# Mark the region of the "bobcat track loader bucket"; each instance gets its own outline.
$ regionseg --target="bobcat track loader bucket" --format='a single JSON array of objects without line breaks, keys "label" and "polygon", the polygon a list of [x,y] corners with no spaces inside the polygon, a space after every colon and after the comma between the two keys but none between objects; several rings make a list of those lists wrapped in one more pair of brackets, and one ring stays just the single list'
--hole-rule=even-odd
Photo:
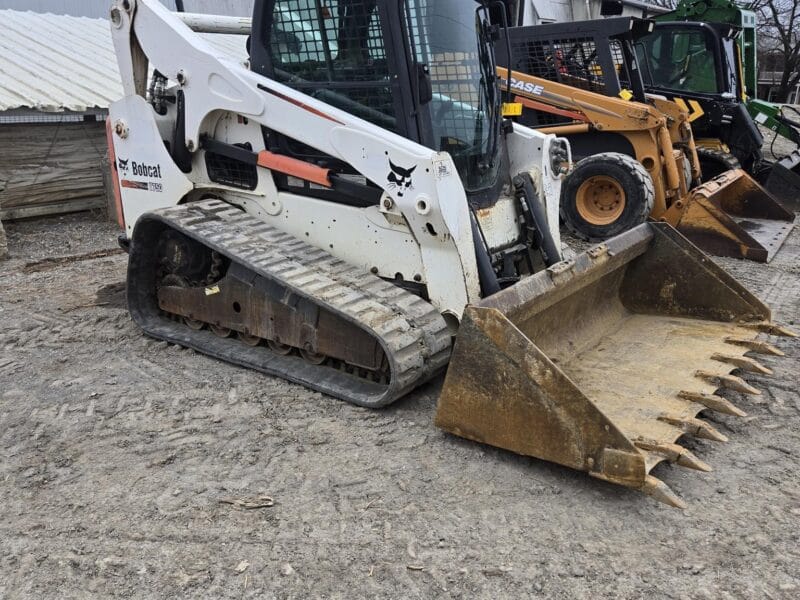
[{"label": "bobcat track loader bucket", "polygon": [[759,332],[793,335],[770,322],[770,310],[666,223],[644,224],[466,308],[437,409],[436,426],[463,437],[588,472],[592,476],[642,491],[670,505],[683,507],[681,500],[650,472],[661,460],[704,471],[711,468],[676,442],[683,434],[725,442],[725,436],[695,415],[706,409],[739,416],[745,413],[714,391],[723,386],[755,395],[760,392],[729,372],[736,368],[764,373],[771,371],[744,353],[781,354],[774,346],[755,339]]},{"label": "bobcat track loader bucket", "polygon": [[734,168],[691,190],[686,200],[675,202],[662,217],[676,228],[692,242],[710,254],[743,258],[761,262],[769,262],[791,232],[795,215],[780,204],[773,196],[742,170]]}]

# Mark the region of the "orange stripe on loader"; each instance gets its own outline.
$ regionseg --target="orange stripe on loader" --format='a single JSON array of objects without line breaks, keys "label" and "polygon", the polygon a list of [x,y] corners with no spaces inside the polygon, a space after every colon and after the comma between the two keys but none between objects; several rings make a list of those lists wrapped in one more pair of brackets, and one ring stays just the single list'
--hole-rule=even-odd
[{"label": "orange stripe on loader", "polygon": [[558,108],[548,104],[543,103],[527,98],[520,96],[515,96],[515,102],[521,103],[524,106],[533,110],[539,110],[553,114],[564,116],[579,121],[588,123],[590,121],[588,117],[581,113]]},{"label": "orange stripe on loader", "polygon": [[262,167],[270,169],[330,188],[332,186],[329,178],[330,170],[306,162],[292,157],[275,154],[264,150],[258,153],[257,164]]}]

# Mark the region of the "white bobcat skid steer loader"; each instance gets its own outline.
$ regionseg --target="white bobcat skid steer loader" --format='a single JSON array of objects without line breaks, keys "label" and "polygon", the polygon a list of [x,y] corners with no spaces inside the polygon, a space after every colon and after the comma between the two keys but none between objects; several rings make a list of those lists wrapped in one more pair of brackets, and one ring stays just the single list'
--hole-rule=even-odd
[{"label": "white bobcat skid steer loader", "polygon": [[[241,28],[241,20],[169,13],[157,0],[117,0],[110,16],[126,97],[111,106],[108,137],[118,180],[119,214],[129,244],[128,305],[134,319],[149,334],[365,406],[385,406],[447,367],[465,308],[481,310],[485,303],[502,296],[502,306],[530,314],[549,306],[541,325],[557,338],[559,327],[580,337],[581,322],[552,318],[561,303],[591,314],[598,299],[610,300],[629,264],[649,273],[647,287],[671,290],[680,285],[674,307],[642,300],[631,306],[645,335],[651,312],[679,317],[682,331],[698,330],[720,346],[722,333],[739,333],[744,345],[728,344],[733,356],[755,346],[740,323],[767,325],[770,311],[665,226],[643,225],[631,236],[615,239],[614,252],[591,251],[575,262],[582,277],[572,279],[573,264],[560,262],[557,211],[562,171],[569,167],[569,146],[563,139],[541,134],[503,120],[487,6],[455,0],[257,1],[249,40],[249,68],[217,51],[195,31],[227,31]],[[465,342],[471,356],[451,365],[438,420],[448,431],[575,466],[553,452],[515,446],[494,435],[497,423],[510,426],[507,418],[494,419],[489,399],[479,389],[470,402],[463,377],[485,350],[493,353],[493,373],[520,391],[541,384],[519,363],[498,367],[491,344],[476,347],[474,334]],[[651,259],[688,261],[698,290],[724,278],[721,295],[701,304],[717,304],[726,308],[704,311],[690,305],[684,281],[675,281]],[[621,480],[608,460],[587,468],[592,474],[647,491],[655,489],[643,476]],[[493,325],[492,335],[525,337],[512,320]],[[674,376],[689,380],[674,391],[714,391],[681,371]],[[575,385],[550,398],[550,408],[559,413],[558,402],[585,402],[569,396]],[[672,440],[685,431],[680,421],[654,436]],[[586,288],[608,282],[609,298],[592,293],[581,301]],[[724,360],[708,367],[713,376],[723,378],[732,365]],[[573,427],[596,419],[595,413],[573,414]],[[680,400],[683,416],[703,407],[695,401]],[[624,365],[611,377],[642,379]],[[513,423],[521,437],[532,423]],[[480,331],[481,321],[470,317],[470,332]],[[509,400],[520,396],[504,385]]]}]

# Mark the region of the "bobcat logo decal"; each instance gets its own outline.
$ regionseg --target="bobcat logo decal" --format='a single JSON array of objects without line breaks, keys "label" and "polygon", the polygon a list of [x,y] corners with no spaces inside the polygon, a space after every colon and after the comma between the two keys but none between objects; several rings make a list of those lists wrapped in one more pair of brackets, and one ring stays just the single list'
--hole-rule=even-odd
[{"label": "bobcat logo decal", "polygon": [[397,197],[402,197],[405,191],[409,189],[413,189],[412,180],[411,176],[416,168],[416,165],[408,169],[400,167],[391,162],[391,159],[389,163],[391,169],[387,177],[388,185],[388,189],[396,189]]},{"label": "bobcat logo decal", "polygon": [[129,158],[128,160],[124,160],[120,158],[118,158],[118,169],[126,175],[129,167]]}]

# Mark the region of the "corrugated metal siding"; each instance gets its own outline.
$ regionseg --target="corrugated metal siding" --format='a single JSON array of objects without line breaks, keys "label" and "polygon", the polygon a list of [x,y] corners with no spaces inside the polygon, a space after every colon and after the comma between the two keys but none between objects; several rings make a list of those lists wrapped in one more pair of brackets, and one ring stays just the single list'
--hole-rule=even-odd
[{"label": "corrugated metal siding", "polygon": [[[0,9],[28,10],[39,13],[48,13],[96,18],[107,18],[111,4],[111,0],[0,0]],[[185,10],[189,12],[195,12],[236,16],[248,16],[252,15],[253,0],[184,0]],[[162,4],[175,11],[175,0],[161,0]]]},{"label": "corrugated metal siding", "polygon": [[[106,108],[123,94],[108,20],[5,10],[0,10],[0,111],[22,108],[30,108],[45,112],[73,111],[80,112],[95,108]],[[204,38],[223,54],[246,61],[245,36],[203,34]]]}]

